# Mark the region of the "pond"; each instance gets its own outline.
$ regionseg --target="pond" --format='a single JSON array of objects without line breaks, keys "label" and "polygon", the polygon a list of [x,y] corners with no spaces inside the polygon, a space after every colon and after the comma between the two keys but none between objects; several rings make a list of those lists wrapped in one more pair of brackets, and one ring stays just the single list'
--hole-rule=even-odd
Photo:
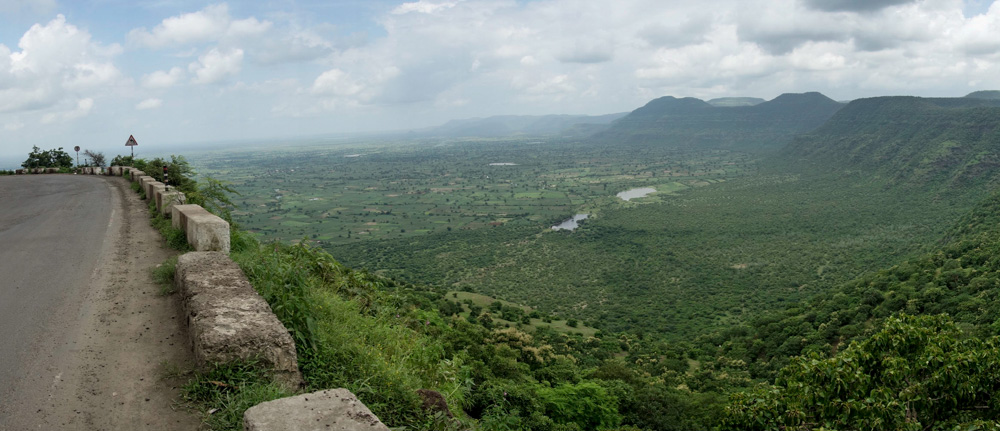
[{"label": "pond", "polygon": [[559,224],[551,227],[554,230],[575,230],[579,226],[579,222],[588,218],[590,214],[576,214],[571,218],[566,220]]},{"label": "pond", "polygon": [[647,187],[642,188],[636,188],[621,192],[616,195],[617,197],[626,201],[639,198],[645,197],[650,194],[656,192],[655,188]]},{"label": "pond", "polygon": [[504,162],[499,162],[497,163],[489,163],[489,166],[517,166],[517,164],[516,163]]}]

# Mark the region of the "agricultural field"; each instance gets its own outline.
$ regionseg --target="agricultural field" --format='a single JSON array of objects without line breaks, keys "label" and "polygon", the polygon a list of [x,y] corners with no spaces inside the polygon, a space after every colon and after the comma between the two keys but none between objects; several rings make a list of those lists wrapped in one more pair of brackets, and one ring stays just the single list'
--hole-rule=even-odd
[{"label": "agricultural field", "polygon": [[[968,208],[943,196],[896,192],[880,180],[834,172],[821,173],[741,152],[641,145],[606,147],[556,140],[472,140],[377,142],[325,142],[192,155],[196,171],[231,183],[239,193],[234,221],[265,239],[292,243],[304,240],[322,247],[347,265],[405,281],[493,297],[522,304],[551,317],[562,330],[571,318],[589,330],[652,332],[678,341],[736,324],[759,312],[780,309],[889,263],[918,253],[938,238],[949,219]],[[551,228],[577,213],[590,215],[574,232]],[[650,186],[656,193],[626,202],[616,196],[619,192]]]},{"label": "agricultural field", "polygon": [[654,187],[658,192],[642,200],[652,203],[683,190],[738,178],[755,168],[755,160],[746,154],[724,151],[662,149],[637,152],[630,148],[597,148],[574,143],[531,140],[458,140],[443,142],[435,141],[313,145],[199,154],[191,159],[198,172],[227,181],[239,192],[234,220],[252,231],[283,241],[313,240],[325,247],[377,240],[405,238],[444,232],[493,228],[510,224],[554,224],[579,212],[589,213],[622,203],[614,194],[636,187]]}]

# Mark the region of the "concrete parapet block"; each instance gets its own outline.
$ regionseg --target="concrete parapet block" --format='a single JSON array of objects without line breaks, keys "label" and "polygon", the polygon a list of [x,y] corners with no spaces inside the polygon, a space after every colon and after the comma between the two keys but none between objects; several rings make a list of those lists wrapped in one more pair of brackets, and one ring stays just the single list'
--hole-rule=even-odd
[{"label": "concrete parapet block", "polygon": [[223,252],[190,252],[179,257],[175,271],[175,283],[181,295],[185,314],[187,318],[189,336],[196,361],[201,368],[232,361],[257,359],[273,370],[276,379],[291,390],[297,390],[302,383],[294,342],[288,331],[274,314],[267,303],[253,288],[239,266]]},{"label": "concrete parapet block", "polygon": [[146,193],[147,199],[155,202],[157,190],[165,190],[166,187],[164,183],[155,180],[153,181],[147,181],[144,186],[144,189]]},{"label": "concrete parapet block", "polygon": [[172,206],[183,204],[186,202],[186,196],[181,192],[174,190],[162,190],[164,191],[157,190],[156,197],[156,203],[159,213],[165,217],[172,217]]},{"label": "concrete parapet block", "polygon": [[[141,176],[135,181],[137,181],[139,185],[141,190],[145,193],[147,189],[146,188],[146,184],[149,182],[155,181],[156,180],[152,177],[144,175],[145,176]],[[150,197],[147,193],[147,199],[151,198]]]},{"label": "concrete parapet block", "polygon": [[134,182],[139,180],[142,176],[146,176],[146,175],[143,171],[135,169],[130,169],[130,180]]},{"label": "concrete parapet block", "polygon": [[45,173],[52,174],[59,173],[59,168],[51,168],[51,167],[45,169]]},{"label": "concrete parapet block", "polygon": [[25,169],[17,169],[16,172],[17,175],[21,175],[25,174]]},{"label": "concrete parapet block", "polygon": [[188,243],[197,251],[220,251],[228,254],[230,250],[230,228],[229,223],[198,205],[174,205],[171,211],[172,226],[182,230],[186,233]]},{"label": "concrete parapet block", "polygon": [[32,174],[40,174],[44,173],[44,168],[32,168]]},{"label": "concrete parapet block", "polygon": [[297,431],[330,430],[361,431],[385,431],[389,430],[355,395],[346,389],[332,389],[265,402],[246,410],[243,417],[243,430],[248,431]]}]

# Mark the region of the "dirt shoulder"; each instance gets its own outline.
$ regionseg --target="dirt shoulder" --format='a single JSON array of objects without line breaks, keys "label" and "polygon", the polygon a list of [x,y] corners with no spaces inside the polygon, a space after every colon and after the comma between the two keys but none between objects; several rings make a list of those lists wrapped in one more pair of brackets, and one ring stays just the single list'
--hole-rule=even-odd
[{"label": "dirt shoulder", "polygon": [[88,288],[64,303],[47,324],[46,335],[30,347],[30,363],[0,407],[0,430],[51,429],[110,430],[192,430],[200,427],[196,414],[176,404],[183,377],[171,376],[172,371],[190,369],[192,362],[181,312],[178,295],[163,296],[152,278],[152,269],[177,252],[166,248],[160,235],[151,227],[145,201],[140,200],[123,178],[105,178],[111,193],[109,232],[103,243],[83,252],[101,253],[97,265],[90,277]]}]

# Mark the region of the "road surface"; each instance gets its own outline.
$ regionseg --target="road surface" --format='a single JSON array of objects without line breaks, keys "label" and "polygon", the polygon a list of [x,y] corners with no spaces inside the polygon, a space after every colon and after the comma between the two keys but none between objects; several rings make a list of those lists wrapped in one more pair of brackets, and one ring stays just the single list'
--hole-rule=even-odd
[{"label": "road surface", "polygon": [[148,211],[122,178],[67,175],[30,175],[26,176],[0,176],[0,430],[59,429],[103,430],[126,429],[197,429],[199,423],[193,413],[177,406],[178,386],[185,377],[167,371],[189,369],[191,361],[175,296],[163,296],[151,276],[151,270],[172,255],[149,223]]}]

